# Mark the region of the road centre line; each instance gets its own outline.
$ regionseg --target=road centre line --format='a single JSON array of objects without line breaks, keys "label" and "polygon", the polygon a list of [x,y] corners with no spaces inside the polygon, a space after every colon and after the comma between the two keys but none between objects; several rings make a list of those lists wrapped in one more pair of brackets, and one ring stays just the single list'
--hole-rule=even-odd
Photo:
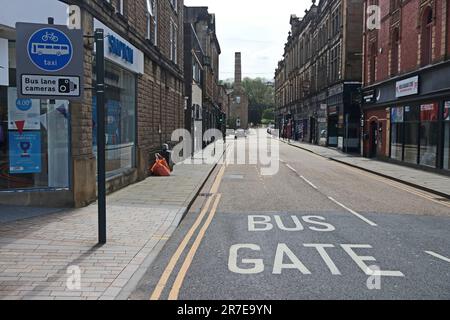
[{"label": "road centre line", "polygon": [[292,171],[296,173],[297,173],[297,170],[293,168],[293,167],[288,164],[286,166]]},{"label": "road centre line", "polygon": [[191,265],[195,255],[215,215],[219,204],[221,199],[221,194],[217,194],[216,198],[210,213],[205,223],[199,232],[191,248],[188,253],[182,266],[174,282],[168,298],[168,300],[178,300],[179,293],[184,281],[186,275]]},{"label": "road centre line", "polygon": [[327,197],[336,204],[343,208],[357,217],[370,225],[374,227],[377,227],[377,224],[366,218],[360,214],[349,208],[344,205],[333,198],[331,197]]},{"label": "road centre line", "polygon": [[[446,203],[441,201],[436,200],[436,198],[431,194],[426,194],[421,192],[416,188],[407,186],[407,185],[377,175],[369,172],[365,172],[364,170],[355,168],[337,161],[334,161],[334,163],[347,170],[372,179],[391,186],[400,190],[416,195],[440,205],[450,208],[450,203]],[[325,161],[330,159],[325,157],[317,155],[317,154],[309,152],[303,149],[295,147],[301,150],[306,154],[311,156],[320,158]],[[290,145],[294,147],[296,146]]]},{"label": "road centre line", "polygon": [[[209,197],[207,201],[196,220],[189,231],[184,238],[170,260],[152,294],[149,300],[159,300],[166,286],[169,279],[181,256],[206,215],[211,204],[213,197]],[[218,191],[225,172],[226,167],[224,164],[216,177],[212,187],[211,186],[210,193],[215,195]]]},{"label": "road centre line", "polygon": [[450,259],[436,253],[432,251],[425,251],[426,253],[430,255],[446,262],[450,263]]},{"label": "road centre line", "polygon": [[310,181],[303,176],[300,176],[301,180],[302,179],[312,187],[317,190],[318,190],[318,187],[316,186]]}]

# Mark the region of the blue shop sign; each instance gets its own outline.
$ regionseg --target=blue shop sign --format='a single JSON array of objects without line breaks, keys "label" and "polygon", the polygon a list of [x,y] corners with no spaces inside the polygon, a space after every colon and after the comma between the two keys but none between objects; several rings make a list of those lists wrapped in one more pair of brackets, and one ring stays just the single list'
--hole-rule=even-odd
[{"label": "blue shop sign", "polygon": [[109,46],[109,52],[112,54],[121,58],[132,65],[134,62],[134,54],[133,49],[123,42],[114,36],[109,34],[108,38]]}]

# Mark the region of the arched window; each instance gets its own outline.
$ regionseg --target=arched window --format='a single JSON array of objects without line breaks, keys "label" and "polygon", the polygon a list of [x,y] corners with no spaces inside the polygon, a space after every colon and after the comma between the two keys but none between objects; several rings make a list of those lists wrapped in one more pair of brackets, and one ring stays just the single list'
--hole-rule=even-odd
[{"label": "arched window", "polygon": [[433,12],[430,6],[424,12],[422,17],[421,36],[421,65],[424,66],[431,64],[432,60],[432,43],[433,21]]},{"label": "arched window", "polygon": [[397,28],[393,30],[391,48],[391,75],[394,76],[398,74],[399,64],[399,46],[400,44],[399,29]]}]

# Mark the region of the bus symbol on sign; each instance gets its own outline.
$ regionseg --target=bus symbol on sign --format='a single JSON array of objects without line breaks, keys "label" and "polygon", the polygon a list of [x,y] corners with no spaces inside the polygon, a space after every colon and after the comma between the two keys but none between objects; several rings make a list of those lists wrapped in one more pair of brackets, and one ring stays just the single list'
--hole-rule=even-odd
[{"label": "bus symbol on sign", "polygon": [[36,67],[44,71],[51,72],[55,72],[63,69],[71,62],[73,54],[73,47],[69,38],[62,32],[53,28],[44,28],[35,32],[30,38],[28,42],[28,54],[30,59]]}]

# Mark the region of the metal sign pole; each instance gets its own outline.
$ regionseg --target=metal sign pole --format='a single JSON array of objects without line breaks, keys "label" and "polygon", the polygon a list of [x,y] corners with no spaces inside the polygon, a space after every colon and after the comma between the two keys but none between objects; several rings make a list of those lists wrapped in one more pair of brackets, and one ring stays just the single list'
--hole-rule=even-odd
[{"label": "metal sign pole", "polygon": [[105,147],[106,143],[105,134],[105,86],[104,82],[105,74],[104,47],[104,29],[96,29],[95,32],[96,54],[96,82],[97,112],[97,158],[98,180],[98,210],[99,244],[106,244],[107,239],[106,224],[106,177],[105,162],[106,158],[105,153]]}]

